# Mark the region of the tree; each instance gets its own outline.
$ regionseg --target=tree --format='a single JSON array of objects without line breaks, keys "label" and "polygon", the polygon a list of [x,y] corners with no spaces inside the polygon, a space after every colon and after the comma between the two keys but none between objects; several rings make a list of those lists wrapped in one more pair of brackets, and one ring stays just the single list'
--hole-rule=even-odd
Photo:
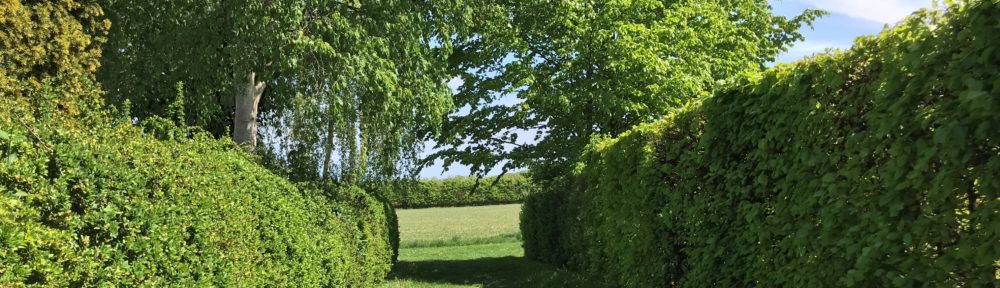
[{"label": "tree", "polygon": [[[503,6],[506,24],[486,27],[510,27],[505,29],[483,29],[468,41],[458,43],[450,63],[452,71],[465,81],[455,98],[456,105],[467,109],[468,113],[454,113],[448,117],[442,135],[436,138],[440,150],[426,160],[443,159],[447,165],[458,163],[470,165],[474,174],[483,175],[498,165],[505,171],[530,166],[534,174],[543,179],[566,171],[594,135],[617,135],[637,124],[659,118],[690,100],[708,95],[737,75],[758,71],[795,41],[803,38],[797,31],[824,13],[811,10],[791,19],[773,14],[766,0],[705,1],[649,0],[625,1],[554,1],[530,0],[512,2]],[[534,142],[518,138],[518,131],[535,132]]]},{"label": "tree", "polygon": [[121,0],[103,0],[113,24],[99,77],[104,84],[112,103],[131,102],[134,115],[141,119],[162,113],[174,95],[173,83],[184,82],[186,124],[201,127],[219,137],[233,136],[239,142],[254,144],[256,136],[263,137],[258,149],[274,167],[295,178],[309,180],[321,177],[351,182],[397,176],[416,156],[425,133],[432,132],[452,105],[445,82],[448,77],[445,62],[452,36],[460,32],[446,21],[436,21],[446,15],[458,15],[445,6],[425,1],[370,1],[298,0],[249,1],[243,0],[189,0],[161,2]]}]

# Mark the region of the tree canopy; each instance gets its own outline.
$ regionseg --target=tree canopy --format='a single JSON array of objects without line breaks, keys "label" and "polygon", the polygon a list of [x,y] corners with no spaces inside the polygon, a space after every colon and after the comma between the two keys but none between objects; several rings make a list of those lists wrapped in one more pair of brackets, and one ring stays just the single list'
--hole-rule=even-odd
[{"label": "tree canopy", "polygon": [[[456,53],[450,58],[451,70],[464,81],[455,98],[456,107],[462,108],[449,116],[440,137],[436,138],[439,150],[427,160],[443,159],[447,165],[458,163],[470,165],[474,174],[484,175],[497,166],[508,171],[528,166],[540,177],[569,168],[568,161],[574,160],[593,135],[616,135],[639,123],[657,119],[691,99],[708,95],[737,75],[759,71],[792,43],[803,38],[797,31],[824,13],[810,9],[793,18],[775,15],[766,0],[707,1],[647,0],[625,1],[558,1],[526,0],[502,4],[504,22],[475,31],[477,36],[456,44]],[[536,134],[533,140],[519,139],[518,134],[526,131]]]},{"label": "tree canopy", "polygon": [[[220,137],[227,136],[234,123],[234,107],[249,72],[266,85],[259,109],[263,153],[271,166],[296,179],[330,178],[351,181],[377,180],[406,174],[415,165],[424,140],[433,139],[441,149],[426,159],[471,165],[474,174],[483,175],[499,165],[504,171],[531,166],[538,176],[568,167],[593,135],[617,135],[633,125],[658,118],[689,100],[709,94],[735,76],[759,70],[793,42],[803,37],[797,31],[823,13],[811,10],[792,18],[775,15],[764,0],[705,1],[572,1],[426,0],[420,1],[248,0],[172,1],[165,3],[125,0],[102,0],[113,23],[99,76],[113,104],[131,103],[132,113],[140,119],[164,113],[176,94],[175,83],[184,82],[186,124],[201,127]],[[445,82],[457,75],[465,82],[453,97]],[[536,134],[533,140],[517,139],[525,131]]]},{"label": "tree canopy", "polygon": [[445,81],[449,78],[445,60],[452,36],[462,34],[455,24],[473,18],[469,11],[425,1],[363,1],[299,0],[251,1],[239,0],[189,0],[161,2],[121,0],[102,0],[113,24],[99,76],[107,91],[111,103],[122,105],[131,102],[132,114],[141,119],[164,113],[176,94],[175,83],[184,82],[186,124],[201,127],[219,137],[226,137],[233,124],[234,99],[240,92],[246,73],[255,73],[258,80],[267,84],[259,108],[263,153],[274,167],[295,178],[314,179],[321,176],[348,181],[394,177],[415,158],[425,133],[439,127],[441,118],[453,106]]}]

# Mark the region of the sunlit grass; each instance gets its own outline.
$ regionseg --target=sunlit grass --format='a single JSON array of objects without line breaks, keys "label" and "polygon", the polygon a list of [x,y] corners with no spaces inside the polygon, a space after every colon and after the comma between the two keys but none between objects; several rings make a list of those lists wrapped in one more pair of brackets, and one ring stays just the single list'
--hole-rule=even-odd
[{"label": "sunlit grass", "polygon": [[524,258],[518,224],[519,220],[520,204],[487,206],[448,208],[411,209],[398,211],[401,235],[401,245],[399,261],[389,279],[382,287],[388,288],[472,287],[600,287],[571,273],[557,269],[551,266]]},{"label": "sunlit grass", "polygon": [[450,241],[456,238],[463,239],[488,238],[509,235],[519,234],[519,215],[521,208],[520,204],[485,206],[414,209],[403,209],[396,211],[399,217],[400,235],[403,247],[409,243],[425,241]]},{"label": "sunlit grass", "polygon": [[489,237],[473,238],[465,238],[456,236],[446,240],[442,239],[428,240],[413,240],[401,242],[401,248],[415,248],[434,247],[457,246],[503,243],[520,243],[522,238],[520,233],[513,233],[511,234],[507,234]]}]

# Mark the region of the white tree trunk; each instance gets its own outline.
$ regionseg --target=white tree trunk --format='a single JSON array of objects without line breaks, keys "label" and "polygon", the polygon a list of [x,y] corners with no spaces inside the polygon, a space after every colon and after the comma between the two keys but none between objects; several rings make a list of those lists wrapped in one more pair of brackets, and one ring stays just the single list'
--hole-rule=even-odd
[{"label": "white tree trunk", "polygon": [[328,123],[327,127],[326,136],[324,140],[323,149],[324,157],[322,167],[322,173],[321,178],[324,180],[330,180],[332,177],[332,161],[333,145],[335,129],[334,123],[333,119],[328,119]]},{"label": "white tree trunk", "polygon": [[239,144],[252,151],[256,149],[257,141],[257,127],[258,105],[263,92],[266,86],[264,82],[256,82],[255,73],[251,72],[247,76],[244,83],[244,91],[237,98],[235,102],[235,110],[233,138]]}]

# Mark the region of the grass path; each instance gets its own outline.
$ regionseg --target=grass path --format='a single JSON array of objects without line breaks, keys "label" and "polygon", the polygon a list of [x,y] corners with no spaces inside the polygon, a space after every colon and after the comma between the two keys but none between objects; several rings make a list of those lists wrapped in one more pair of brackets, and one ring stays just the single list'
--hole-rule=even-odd
[{"label": "grass path", "polygon": [[494,206],[398,210],[402,244],[398,265],[383,288],[424,287],[571,287],[599,287],[569,272],[558,270],[551,266],[524,258],[518,231],[518,216],[520,205],[498,205]]},{"label": "grass path", "polygon": [[550,266],[523,258],[521,245],[518,241],[512,243],[485,244],[462,246],[411,248],[401,250],[401,258],[388,282],[383,286],[387,288],[422,287],[572,287],[596,287],[571,273],[557,270]]}]

